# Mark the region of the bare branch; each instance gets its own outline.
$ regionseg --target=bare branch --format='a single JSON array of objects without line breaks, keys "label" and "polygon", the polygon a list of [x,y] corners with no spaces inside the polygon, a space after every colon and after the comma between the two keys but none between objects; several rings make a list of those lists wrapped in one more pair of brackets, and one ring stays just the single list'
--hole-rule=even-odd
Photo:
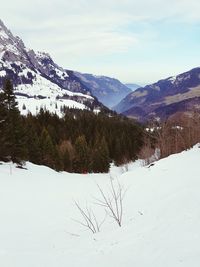
[{"label": "bare branch", "polygon": [[99,232],[102,225],[105,220],[105,218],[100,224],[98,221],[94,213],[91,208],[86,207],[84,210],[75,200],[75,205],[79,211],[82,217],[83,221],[83,222],[78,220],[74,220],[74,221],[87,228],[93,233],[95,233]]},{"label": "bare branch", "polygon": [[126,191],[120,183],[118,182],[116,186],[114,186],[113,179],[114,178],[110,177],[110,184],[109,193],[106,195],[102,188],[97,184],[97,185],[101,198],[99,199],[96,198],[96,204],[100,206],[105,207],[109,216],[115,220],[120,227],[121,227],[122,223],[123,213],[123,201]]}]

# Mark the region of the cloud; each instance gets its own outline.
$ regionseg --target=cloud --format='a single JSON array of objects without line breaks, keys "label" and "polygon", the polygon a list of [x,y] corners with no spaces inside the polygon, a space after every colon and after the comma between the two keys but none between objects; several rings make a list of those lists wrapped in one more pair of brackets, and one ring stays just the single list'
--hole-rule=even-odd
[{"label": "cloud", "polygon": [[[164,21],[170,22],[173,32],[173,24],[177,23],[184,24],[196,24],[200,23],[200,0],[194,0],[108,0],[33,0],[20,0],[16,1],[8,0],[1,3],[1,16],[7,26],[16,34],[20,36],[28,47],[49,52],[58,63],[67,68],[84,69],[86,65],[89,70],[98,70],[102,73],[110,73],[116,71],[122,77],[127,77],[126,67],[127,65],[125,60],[121,60],[122,54],[125,58],[129,58],[134,54],[133,51],[140,51],[140,56],[145,55],[148,46],[152,47],[160,43],[162,47],[165,43],[170,46],[174,40],[164,41],[161,40],[165,30],[155,28],[154,24],[160,25]],[[142,69],[136,71],[139,78],[144,75],[143,64]],[[119,59],[118,64],[121,65],[123,61],[124,66],[116,66],[117,60],[113,60],[114,56]],[[104,62],[105,67],[99,68],[99,61]],[[130,67],[134,67],[134,56]],[[140,49],[144,48],[144,54]],[[108,68],[114,70],[109,72]]]},{"label": "cloud", "polygon": [[81,11],[80,6],[76,14],[70,13],[66,6],[66,12],[65,16],[59,16],[59,14],[53,18],[49,17],[45,17],[46,12],[41,19],[40,24],[38,17],[36,21],[26,17],[16,18],[19,21],[14,25],[18,25],[16,31],[22,32],[22,37],[27,45],[37,50],[47,50],[54,55],[61,63],[65,62],[64,57],[67,57],[69,61],[71,56],[79,57],[86,57],[93,56],[97,54],[104,56],[111,54],[127,52],[126,51],[131,47],[138,43],[138,36],[131,32],[123,33],[123,28],[131,22],[129,21],[135,20],[127,14],[114,13],[106,14],[100,14],[99,9],[94,11],[89,14],[89,9]]}]

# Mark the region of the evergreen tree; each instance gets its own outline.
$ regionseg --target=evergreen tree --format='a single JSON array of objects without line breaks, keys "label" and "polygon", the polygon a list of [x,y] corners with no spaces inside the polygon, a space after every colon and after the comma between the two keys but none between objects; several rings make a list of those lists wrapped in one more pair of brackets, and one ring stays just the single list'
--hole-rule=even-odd
[{"label": "evergreen tree", "polygon": [[74,166],[74,170],[77,172],[84,173],[88,172],[89,166],[89,149],[84,135],[82,135],[77,138],[75,142],[75,155]]},{"label": "evergreen tree", "polygon": [[107,144],[104,137],[103,138],[99,143],[97,140],[92,156],[92,167],[91,167],[93,172],[107,172],[109,171],[110,163],[109,152]]},{"label": "evergreen tree", "polygon": [[61,154],[60,155],[59,151],[57,147],[54,147],[54,168],[56,171],[60,171],[63,170],[64,167]]},{"label": "evergreen tree", "polygon": [[12,84],[7,78],[4,83],[3,92],[1,95],[0,100],[1,98],[1,105],[0,103],[1,109],[5,111],[4,112],[3,126],[1,130],[2,134],[1,139],[2,137],[3,156],[12,160],[13,162],[20,163],[27,158],[26,139],[26,135],[25,131],[23,127],[23,123],[22,118],[17,107],[17,102],[16,102]]},{"label": "evergreen tree", "polygon": [[27,141],[28,157],[29,161],[30,161],[36,164],[41,164],[41,152],[39,139],[37,134],[33,127],[29,126],[28,125],[27,136]]},{"label": "evergreen tree", "polygon": [[41,163],[50,167],[55,168],[55,153],[56,155],[55,146],[53,144],[52,140],[46,128],[43,128],[40,139],[41,157]]},{"label": "evergreen tree", "polygon": [[2,93],[0,93],[0,160],[5,160],[5,140],[4,142],[5,136],[5,124],[6,120],[5,122],[7,112],[4,101],[4,94]]},{"label": "evergreen tree", "polygon": [[6,110],[11,111],[18,111],[17,107],[18,103],[16,101],[14,93],[13,86],[10,80],[9,79],[5,79],[3,89],[3,93],[4,99],[3,101],[6,108]]}]

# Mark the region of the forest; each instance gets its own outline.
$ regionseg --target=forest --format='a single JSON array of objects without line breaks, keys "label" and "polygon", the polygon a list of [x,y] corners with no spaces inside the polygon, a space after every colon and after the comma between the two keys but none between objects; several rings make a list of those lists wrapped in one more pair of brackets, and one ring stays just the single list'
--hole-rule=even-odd
[{"label": "forest", "polygon": [[23,166],[23,162],[28,161],[36,164],[48,166],[58,171],[64,171],[81,173],[100,172],[108,172],[111,161],[116,165],[120,165],[135,160],[143,144],[143,138],[144,132],[143,127],[132,120],[112,112],[104,111],[97,114],[88,110],[64,109],[62,119],[56,115],[42,109],[36,116],[29,114],[25,116],[20,115],[13,89],[13,86],[10,80],[6,80],[4,84],[3,91],[0,95],[0,161],[7,161],[11,160],[21,166]]}]

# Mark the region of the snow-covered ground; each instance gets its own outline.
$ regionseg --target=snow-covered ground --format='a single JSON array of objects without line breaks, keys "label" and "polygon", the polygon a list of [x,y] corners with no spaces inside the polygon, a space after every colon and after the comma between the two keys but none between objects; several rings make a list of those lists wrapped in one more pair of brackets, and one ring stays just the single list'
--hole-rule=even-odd
[{"label": "snow-covered ground", "polygon": [[64,116],[63,115],[61,108],[67,107],[70,108],[79,109],[83,110],[84,109],[88,109],[84,104],[76,102],[76,101],[68,99],[58,99],[48,98],[42,99],[28,98],[21,96],[17,96],[18,107],[22,115],[27,115],[29,112],[33,115],[37,115],[42,107],[44,110],[48,110],[49,112],[57,114],[60,117]]},{"label": "snow-covered ground", "polygon": [[129,166],[128,172],[121,168],[111,167],[111,176],[114,182],[117,178],[122,186],[128,189],[124,199],[124,214],[122,228],[118,227],[108,216],[99,233],[93,234],[73,220],[81,220],[80,215],[73,202],[78,201],[83,208],[86,202],[88,206],[92,206],[97,219],[101,220],[104,213],[101,207],[95,205],[95,197],[100,198],[96,183],[100,185],[106,193],[109,184],[110,174],[78,174],[58,173],[48,168],[27,163],[27,170],[18,169],[9,164],[0,164],[0,266],[5,267],[93,267],[180,267],[200,267],[200,167],[199,163],[200,155],[200,148],[196,146],[191,150],[174,155],[156,162],[154,166],[142,168],[138,162]]}]

